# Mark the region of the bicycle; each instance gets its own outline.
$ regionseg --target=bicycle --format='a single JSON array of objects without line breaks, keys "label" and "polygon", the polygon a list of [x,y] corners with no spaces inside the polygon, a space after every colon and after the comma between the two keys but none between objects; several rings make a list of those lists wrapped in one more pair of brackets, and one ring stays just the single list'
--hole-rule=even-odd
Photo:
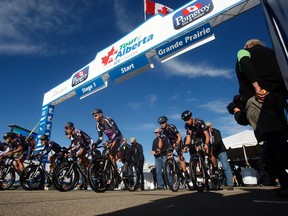
[{"label": "bicycle", "polygon": [[72,150],[71,152],[70,150],[70,156],[67,156],[62,163],[61,163],[55,167],[53,172],[52,175],[52,182],[55,189],[61,192],[66,192],[75,189],[80,179],[80,175],[82,175],[84,179],[83,178],[84,182],[87,182],[87,177],[86,172],[84,169],[78,162],[76,151]]},{"label": "bicycle", "polygon": [[[52,184],[52,174],[45,169],[45,165],[42,162],[41,157],[44,155],[35,155],[31,157],[30,158],[30,162],[28,166],[24,168],[20,176],[20,183],[23,189],[28,190],[39,190],[44,188],[45,190],[45,182],[47,179],[47,187],[50,187]],[[58,158],[56,163],[60,163],[64,159],[60,157],[61,158]],[[34,161],[32,160],[35,159]]]},{"label": "bicycle", "polygon": [[[167,152],[167,159],[164,164],[163,171],[164,176],[170,190],[174,192],[176,192],[181,188],[186,188],[186,187],[190,190],[194,190],[193,182],[189,181],[190,179],[187,181],[185,174],[181,165],[180,162],[175,160],[175,156],[176,158],[178,156],[175,154],[173,149],[168,149]],[[188,174],[190,175],[189,168],[189,164],[187,167]]]},{"label": "bicycle", "polygon": [[196,190],[199,192],[203,192],[207,185],[207,189],[209,189],[218,190],[220,187],[219,182],[220,182],[219,178],[219,174],[216,170],[214,174],[213,171],[213,167],[212,163],[210,159],[206,154],[204,147],[204,144],[201,142],[197,142],[195,143],[190,145],[189,147],[193,149],[195,151],[191,155],[189,163],[191,178]]},{"label": "bicycle", "polygon": [[125,161],[122,166],[119,173],[115,164],[111,161],[110,157],[111,151],[110,147],[106,146],[98,146],[97,148],[103,147],[104,149],[101,155],[94,158],[91,162],[88,168],[88,180],[91,188],[96,192],[105,192],[112,184],[119,185],[122,180],[126,188],[130,191],[135,191],[137,186],[139,182],[139,174],[138,170],[136,166],[133,162],[129,162]]},{"label": "bicycle", "polygon": [[11,157],[5,157],[5,158],[0,165],[0,190],[6,190],[10,189],[12,190],[16,189],[20,187],[20,182],[19,180],[21,172],[15,167],[15,163],[18,158],[19,157],[13,156]]}]

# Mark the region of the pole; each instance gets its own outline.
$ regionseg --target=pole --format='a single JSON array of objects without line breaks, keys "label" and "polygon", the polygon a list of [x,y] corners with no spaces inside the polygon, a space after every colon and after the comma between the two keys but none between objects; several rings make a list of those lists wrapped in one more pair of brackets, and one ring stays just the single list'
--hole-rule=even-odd
[{"label": "pole", "polygon": [[146,22],[146,0],[144,0],[144,19]]},{"label": "pole", "polygon": [[25,141],[27,141],[30,136],[35,130],[39,124],[41,122],[39,121],[31,131],[26,138]]}]

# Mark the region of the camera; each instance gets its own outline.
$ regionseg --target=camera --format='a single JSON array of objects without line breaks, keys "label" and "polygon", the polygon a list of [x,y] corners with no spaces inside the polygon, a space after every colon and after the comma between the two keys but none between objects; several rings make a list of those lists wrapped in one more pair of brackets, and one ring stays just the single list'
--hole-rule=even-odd
[{"label": "camera", "polygon": [[241,111],[244,110],[245,106],[243,103],[242,96],[240,95],[236,95],[233,97],[233,101],[226,107],[228,111],[230,114],[234,114],[234,108],[236,108],[236,107],[240,109]]}]

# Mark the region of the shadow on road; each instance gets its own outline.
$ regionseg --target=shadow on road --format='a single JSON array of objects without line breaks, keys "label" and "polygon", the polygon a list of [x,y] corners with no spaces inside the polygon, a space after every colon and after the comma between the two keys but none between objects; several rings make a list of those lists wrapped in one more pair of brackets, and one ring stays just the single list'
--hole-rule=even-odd
[{"label": "shadow on road", "polygon": [[[130,216],[132,215],[139,216],[143,215],[148,216],[166,216],[170,215],[179,216],[194,215],[209,216],[213,215],[217,216],[221,215],[234,216],[252,216],[256,216],[260,215],[263,216],[267,215],[271,216],[276,215],[287,215],[288,211],[288,200],[282,200],[277,198],[273,190],[266,190],[254,188],[241,189],[241,193],[233,191],[217,192],[212,191],[201,193],[193,192],[171,197],[160,199],[151,200],[151,203],[132,207],[105,214],[97,215],[100,216],[107,216],[105,215],[114,216]],[[140,192],[137,196],[143,196]],[[125,197],[123,197],[123,202],[125,201]]]}]

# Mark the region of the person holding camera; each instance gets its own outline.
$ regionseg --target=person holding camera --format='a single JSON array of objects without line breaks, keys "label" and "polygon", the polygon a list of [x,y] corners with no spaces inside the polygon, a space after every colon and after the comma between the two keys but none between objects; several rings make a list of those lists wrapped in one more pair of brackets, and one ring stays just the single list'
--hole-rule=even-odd
[{"label": "person holding camera", "polygon": [[167,159],[167,149],[171,148],[168,138],[162,135],[161,136],[161,131],[158,127],[154,132],[156,136],[157,137],[153,140],[152,149],[152,154],[154,155],[155,159],[156,176],[157,180],[157,189],[159,190],[163,190],[165,186],[164,180],[163,177],[162,170],[164,166],[164,164]]},{"label": "person holding camera", "polygon": [[226,107],[229,113],[233,115],[235,120],[239,125],[246,126],[250,124],[247,118],[246,113],[245,104],[243,104],[242,96],[240,95],[235,95],[232,102]]},{"label": "person holding camera", "polygon": [[239,84],[239,93],[242,95],[245,106],[247,118],[254,131],[255,136],[258,142],[264,141],[263,147],[264,159],[268,168],[268,171],[272,177],[274,174],[279,180],[281,187],[278,191],[284,196],[288,197],[288,159],[287,154],[288,150],[287,139],[287,124],[284,112],[287,96],[287,92],[279,66],[273,50],[266,47],[259,39],[251,39],[246,42],[243,49],[239,50],[237,54],[236,71]]}]

